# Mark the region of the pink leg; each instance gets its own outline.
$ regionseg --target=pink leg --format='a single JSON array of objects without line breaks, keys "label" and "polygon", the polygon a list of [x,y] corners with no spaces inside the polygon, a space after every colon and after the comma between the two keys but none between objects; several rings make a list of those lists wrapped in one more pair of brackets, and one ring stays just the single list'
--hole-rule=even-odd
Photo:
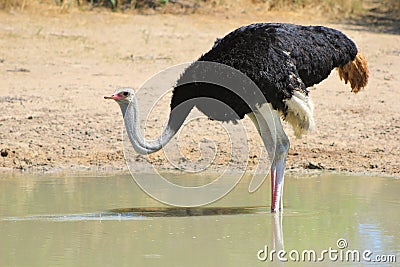
[{"label": "pink leg", "polygon": [[[286,148],[280,152],[273,161],[271,169],[271,212],[275,213],[283,210],[283,197],[284,175],[285,166],[286,160],[287,150]],[[286,147],[285,145],[281,147]]]},{"label": "pink leg", "polygon": [[271,167],[271,212],[276,212],[276,190],[276,175],[275,168]]},{"label": "pink leg", "polygon": [[276,212],[283,209],[283,203],[282,199],[284,180],[284,175],[287,152],[289,148],[289,140],[284,131],[281,122],[279,113],[274,111],[269,110],[267,105],[264,105],[249,115],[256,127],[263,141],[271,162],[271,212],[275,213]]}]

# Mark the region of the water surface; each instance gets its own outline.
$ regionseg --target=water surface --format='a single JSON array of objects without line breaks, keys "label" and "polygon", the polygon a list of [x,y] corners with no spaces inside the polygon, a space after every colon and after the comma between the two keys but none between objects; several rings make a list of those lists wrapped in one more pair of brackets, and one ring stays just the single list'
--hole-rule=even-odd
[{"label": "water surface", "polygon": [[[248,194],[249,179],[242,179],[238,186],[227,196],[209,206],[200,208],[175,208],[161,204],[142,192],[129,175],[102,177],[89,176],[73,177],[38,176],[8,176],[3,173],[0,179],[0,266],[222,266],[276,266],[292,265],[309,266],[310,262],[295,262],[286,255],[288,262],[280,262],[275,253],[272,263],[270,257],[263,261],[259,260],[266,256],[263,250],[283,250],[287,252],[313,250],[319,253],[330,248],[345,252],[351,249],[360,251],[371,250],[371,260],[377,255],[395,255],[400,262],[400,181],[392,178],[368,177],[354,177],[334,175],[324,175],[300,178],[293,175],[286,177],[284,199],[285,211],[281,217],[269,213],[269,184],[267,180],[256,193]],[[374,263],[362,261],[358,262],[337,259],[347,266],[365,266]],[[323,266],[336,265],[326,254],[325,260],[315,263]],[[347,241],[347,248],[340,249],[337,245],[338,238]],[[396,266],[396,263],[379,263],[379,266]],[[203,179],[201,175],[196,179]]]}]

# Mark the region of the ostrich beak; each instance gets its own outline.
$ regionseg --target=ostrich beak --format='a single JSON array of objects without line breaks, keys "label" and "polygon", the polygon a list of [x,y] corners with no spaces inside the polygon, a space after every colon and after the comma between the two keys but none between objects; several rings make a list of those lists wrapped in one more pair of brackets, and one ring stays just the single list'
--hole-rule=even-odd
[{"label": "ostrich beak", "polygon": [[110,96],[104,96],[104,99],[118,100],[121,99],[121,98],[122,97],[117,94],[113,94]]}]

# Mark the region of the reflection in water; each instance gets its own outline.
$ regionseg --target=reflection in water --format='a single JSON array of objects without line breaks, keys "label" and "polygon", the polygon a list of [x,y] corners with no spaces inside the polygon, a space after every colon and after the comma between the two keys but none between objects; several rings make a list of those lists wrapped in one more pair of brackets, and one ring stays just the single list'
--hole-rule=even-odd
[{"label": "reflection in water", "polygon": [[[325,175],[306,179],[287,176],[285,196],[285,210],[283,214],[270,214],[269,207],[259,206],[268,203],[269,184],[265,183],[256,193],[248,194],[248,181],[243,181],[226,197],[206,207],[196,208],[179,208],[163,206],[144,193],[135,185],[130,176],[100,177],[33,177],[29,176],[0,178],[0,266],[133,266],[243,266],[276,266],[284,265],[309,266],[309,262],[259,262],[256,253],[267,246],[269,250],[299,251],[312,249],[319,252],[330,247],[337,248],[336,242],[340,237],[348,240],[348,249],[371,250],[376,254],[398,254],[400,241],[398,231],[400,227],[399,198],[400,180],[375,177],[349,177]],[[348,266],[365,266],[361,263],[348,264]],[[389,264],[379,266],[394,266]]]},{"label": "reflection in water", "polygon": [[281,213],[276,213],[271,217],[273,218],[272,225],[272,234],[271,232],[273,247],[271,247],[277,251],[282,250],[284,250],[284,246],[283,229],[282,225],[283,217]]},{"label": "reflection in water", "polygon": [[383,232],[385,231],[379,227],[379,225],[371,223],[362,223],[360,224],[359,225],[359,230],[358,230],[360,234],[368,245],[368,249],[375,252],[385,253],[386,252],[382,250],[382,247],[384,247],[386,243],[394,243],[395,241],[393,236],[387,235]]},{"label": "reflection in water", "polygon": [[143,218],[150,217],[179,217],[202,216],[225,215],[233,215],[256,214],[269,214],[271,219],[271,231],[270,235],[272,238],[272,249],[277,251],[284,250],[284,242],[282,222],[283,222],[283,213],[276,213],[270,214],[269,208],[265,206],[258,206],[256,207],[190,207],[186,208],[178,207],[172,207],[160,208],[156,207],[150,208],[119,208],[110,210],[111,214],[133,217],[139,217]]},{"label": "reflection in water", "polygon": [[135,208],[119,208],[110,210],[110,212],[127,215],[133,216],[156,217],[175,217],[198,216],[227,215],[252,214],[262,213],[266,213],[268,207],[257,206],[259,207],[190,207],[186,208],[178,207],[169,207]]},{"label": "reflection in water", "polygon": [[178,207],[158,207],[136,208],[116,208],[105,212],[93,213],[69,214],[41,215],[21,216],[7,217],[1,219],[4,221],[32,221],[36,220],[51,221],[91,221],[96,220],[101,221],[110,220],[131,220],[144,219],[154,217],[178,217],[201,216],[226,215],[254,214],[267,213],[267,207],[197,207],[196,208],[190,207],[186,208]]},{"label": "reflection in water", "polygon": [[142,216],[126,215],[118,213],[110,212],[104,212],[100,213],[87,213],[77,214],[55,215],[36,215],[30,216],[10,217],[6,217],[1,220],[6,221],[41,221],[62,222],[71,222],[76,221],[74,222],[95,221],[111,221],[134,220],[146,220],[146,218]]},{"label": "reflection in water", "polygon": [[[71,214],[59,215],[39,215],[15,217],[8,217],[1,219],[4,221],[47,221],[62,222],[85,221],[116,221],[139,220],[145,220],[152,217],[179,217],[202,216],[229,215],[262,214],[269,214],[269,208],[265,206],[258,206],[256,207],[190,207],[186,208],[178,207],[160,207],[138,208],[120,208],[112,209],[106,212],[94,213]],[[271,223],[272,249],[278,251],[284,249],[283,231],[282,224],[283,217],[281,213],[275,213],[270,215]]]}]

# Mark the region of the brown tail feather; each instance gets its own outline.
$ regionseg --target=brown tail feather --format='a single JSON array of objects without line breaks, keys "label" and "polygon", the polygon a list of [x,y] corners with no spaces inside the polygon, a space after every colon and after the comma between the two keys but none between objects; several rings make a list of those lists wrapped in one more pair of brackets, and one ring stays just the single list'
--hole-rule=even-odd
[{"label": "brown tail feather", "polygon": [[369,75],[369,71],[367,65],[367,61],[365,57],[359,52],[356,56],[354,60],[341,67],[338,67],[338,71],[340,79],[345,81],[345,83],[350,82],[351,88],[352,88],[352,92],[356,93],[367,85]]}]

